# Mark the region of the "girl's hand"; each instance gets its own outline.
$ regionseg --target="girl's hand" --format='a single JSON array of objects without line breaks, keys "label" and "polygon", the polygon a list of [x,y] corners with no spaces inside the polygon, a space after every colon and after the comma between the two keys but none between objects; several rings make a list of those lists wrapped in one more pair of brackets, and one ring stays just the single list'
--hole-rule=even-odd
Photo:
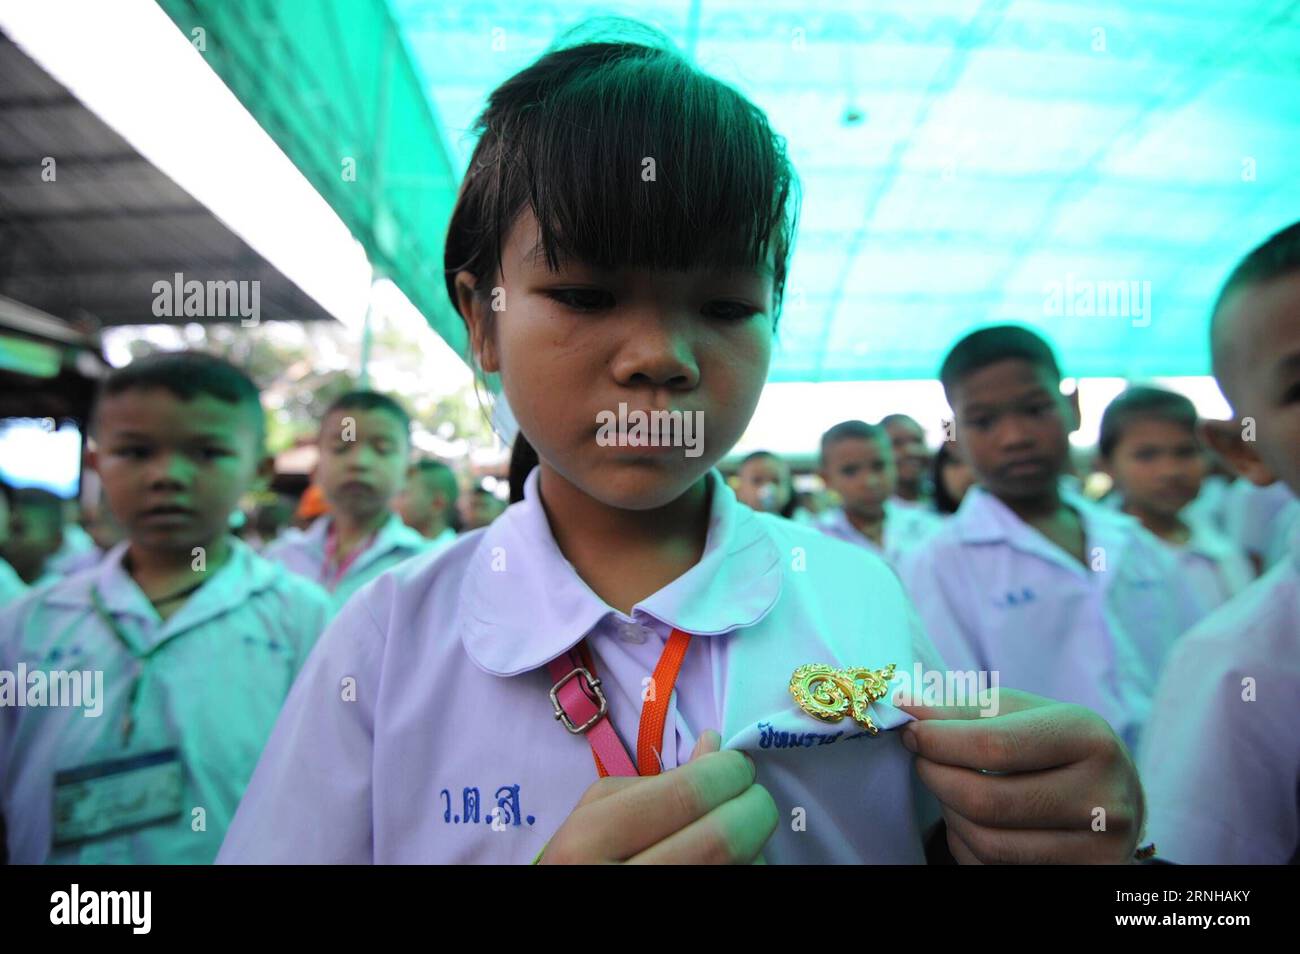
[{"label": "girl's hand", "polygon": [[719,752],[720,736],[711,730],[702,734],[688,764],[656,776],[642,778],[610,777],[600,779],[589,788],[545,848],[540,864],[581,864],[619,862],[685,864],[746,864],[761,860],[760,852],[778,823],[778,811],[769,793],[755,782],[755,769],[751,758],[737,751]]},{"label": "girl's hand", "polygon": [[920,720],[903,728],[903,745],[917,753],[916,768],[921,780],[942,804],[950,850],[960,863],[1123,863],[1132,861],[1144,818],[1143,797],[1137,772],[1124,745],[1100,716],[1081,706],[1060,703],[1024,692],[1004,689],[999,690],[999,715],[981,718],[978,707],[899,706]]}]

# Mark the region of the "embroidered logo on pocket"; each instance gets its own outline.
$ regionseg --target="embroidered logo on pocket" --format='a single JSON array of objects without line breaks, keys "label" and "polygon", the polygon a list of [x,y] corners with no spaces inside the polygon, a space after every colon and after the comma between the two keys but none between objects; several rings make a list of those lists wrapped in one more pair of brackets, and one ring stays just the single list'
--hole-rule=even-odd
[{"label": "embroidered logo on pocket", "polygon": [[1037,598],[1033,590],[1027,587],[1016,590],[1009,590],[1001,597],[997,597],[993,599],[994,606],[1000,609],[1008,609],[1036,602]]}]

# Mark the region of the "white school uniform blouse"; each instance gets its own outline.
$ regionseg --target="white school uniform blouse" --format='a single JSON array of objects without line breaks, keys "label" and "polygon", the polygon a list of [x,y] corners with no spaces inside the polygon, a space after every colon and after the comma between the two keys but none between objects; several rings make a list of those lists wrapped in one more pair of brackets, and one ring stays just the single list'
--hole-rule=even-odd
[{"label": "white school uniform blouse", "polygon": [[957,513],[928,540],[903,558],[900,574],[943,658],[956,669],[998,670],[1000,684],[1088,707],[1101,714],[1132,749],[1146,717],[1160,664],[1175,639],[1191,624],[1197,611],[1179,578],[1173,558],[1135,519],[1097,506],[1063,488],[1063,498],[1082,515],[1090,566],[1083,565],[1016,516],[1004,503],[981,487],[971,487]]},{"label": "white school uniform blouse", "polygon": [[1224,528],[1229,537],[1249,555],[1259,558],[1265,567],[1272,565],[1272,560],[1282,554],[1278,544],[1278,530],[1286,518],[1286,511],[1296,504],[1294,496],[1286,485],[1280,481],[1260,488],[1244,478],[1238,478],[1227,491],[1223,512]]},{"label": "white school uniform blouse", "polygon": [[[121,564],[128,543],[113,548],[97,566],[33,593],[0,613],[0,669],[14,673],[21,662],[28,670],[102,670],[102,714],[88,717],[83,708],[0,706],[0,801],[6,821],[9,856],[12,863],[211,863],[293,679],[330,616],[330,603],[324,591],[258,556],[247,545],[232,537],[229,561],[164,622]],[[185,766],[182,816],[178,820],[50,852],[55,771],[164,749],[178,745]],[[168,640],[146,668],[137,705],[138,720],[129,747],[123,748],[122,726],[136,662],[101,619],[92,602],[92,586],[97,588],[106,610],[139,653]],[[194,807],[204,808],[206,831],[194,831]]]},{"label": "white school uniform blouse", "polygon": [[1155,843],[1160,856],[1179,863],[1276,864],[1300,863],[1300,540],[1296,540],[1288,558],[1189,632],[1174,648],[1159,684],[1140,763],[1148,810],[1147,837]]},{"label": "white school uniform blouse", "polygon": [[340,607],[361,587],[384,572],[412,556],[430,549],[433,544],[417,531],[405,525],[396,514],[391,514],[368,547],[352,561],[340,579],[335,580],[333,570],[326,567],[327,542],[331,519],[328,515],[318,518],[306,530],[290,528],[265,548],[262,554],[266,559],[273,561],[325,588],[332,594],[335,607]]},{"label": "white school uniform blouse", "polygon": [[450,527],[447,527],[437,535],[431,538],[426,538],[428,541],[428,548],[431,550],[439,550],[455,542],[457,535],[456,531]]},{"label": "white school uniform blouse", "polygon": [[1197,497],[1184,508],[1181,514],[1184,520],[1201,522],[1208,525],[1214,530],[1222,534],[1226,534],[1224,513],[1232,483],[1229,479],[1218,475],[1210,475],[1203,480]]},{"label": "white school uniform blouse", "polygon": [[818,526],[823,532],[838,539],[864,547],[895,567],[904,554],[920,544],[943,523],[942,518],[915,505],[899,503],[892,499],[884,503],[883,548],[852,525],[843,508],[835,508],[824,514]]},{"label": "white school uniform blouse", "polygon": [[587,638],[616,730],[634,753],[644,688],[673,625],[693,635],[667,713],[661,758],[667,771],[686,761],[702,730],[718,729],[726,748],[748,751],[780,811],[780,824],[764,851],[768,862],[923,862],[911,757],[892,730],[910,718],[886,703],[872,705],[880,735],[866,736],[852,721],[825,724],[798,710],[788,690],[791,673],[801,663],[941,668],[895,575],[876,557],[774,515],[759,514],[739,503],[716,470],[709,473],[712,497],[706,547],[698,564],[623,615],[594,594],[560,552],[538,498],[538,470],[527,478],[525,497],[486,528],[464,535],[450,549],[411,560],[358,592],[328,629],[292,691],[217,860],[232,863],[527,863],[535,857],[597,777],[589,743],[554,720],[546,663]]},{"label": "white school uniform blouse", "polygon": [[1204,520],[1187,517],[1186,522],[1190,532],[1189,540],[1180,545],[1158,538],[1163,547],[1175,557],[1188,588],[1199,608],[1198,619],[1207,615],[1249,586],[1255,577],[1253,568],[1244,552],[1225,535],[1215,529]]},{"label": "white school uniform blouse", "polygon": [[28,588],[21,578],[8,562],[0,557],[0,609],[25,594]]}]

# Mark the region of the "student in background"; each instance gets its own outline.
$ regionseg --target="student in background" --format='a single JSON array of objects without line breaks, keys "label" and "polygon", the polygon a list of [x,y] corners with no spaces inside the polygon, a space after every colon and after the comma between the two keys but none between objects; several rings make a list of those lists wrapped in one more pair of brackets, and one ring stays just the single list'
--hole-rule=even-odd
[{"label": "student in background", "polygon": [[102,495],[95,505],[83,508],[81,514],[82,528],[91,543],[91,547],[59,560],[53,568],[62,576],[68,576],[93,566],[108,552],[125,538],[125,533],[114,517]]},{"label": "student in background", "polygon": [[1207,525],[1222,535],[1229,536],[1225,520],[1225,509],[1231,488],[1237,477],[1228,464],[1207,445],[1203,449],[1207,469],[1207,473],[1197,497],[1186,509],[1183,515],[1185,519]]},{"label": "student in background", "polygon": [[879,423],[887,433],[891,444],[896,475],[894,498],[902,506],[927,507],[931,489],[925,485],[930,466],[930,454],[926,446],[924,430],[918,422],[906,414],[897,413],[885,416]]},{"label": "student in background", "polygon": [[935,511],[942,516],[950,516],[958,510],[968,490],[975,482],[975,477],[969,466],[955,454],[953,442],[945,441],[940,446],[933,459],[931,478],[933,489]]},{"label": "student in background", "polygon": [[[0,557],[0,609],[27,590],[27,585],[7,561]],[[0,552],[3,552],[9,534],[10,518],[10,503],[13,492],[7,483],[0,481]]]},{"label": "student in background", "polygon": [[57,552],[50,556],[46,564],[46,570],[50,577],[64,576],[96,561],[102,552],[97,549],[93,539],[84,527],[87,517],[77,498],[63,501],[63,536],[61,546]]},{"label": "student in background", "polygon": [[[1187,864],[1294,864],[1300,861],[1300,805],[1296,796],[1300,771],[1300,537],[1291,538],[1288,553],[1266,575],[1200,623],[1174,647],[1160,681],[1141,763],[1150,812],[1149,831],[1164,858]],[[1274,235],[1246,257],[1228,278],[1213,309],[1211,343],[1215,376],[1232,409],[1234,420],[1205,422],[1205,436],[1243,478],[1260,487],[1277,483],[1300,496],[1300,222]],[[1253,440],[1243,439],[1248,419],[1253,422]]]},{"label": "student in background", "polygon": [[506,505],[495,494],[476,483],[458,497],[458,512],[462,533],[482,528],[493,522],[504,510]]},{"label": "student in background", "polygon": [[813,492],[798,492],[794,493],[795,509],[795,514],[793,518],[798,522],[814,526],[819,520],[826,509],[825,490]]},{"label": "student in background", "polygon": [[940,523],[936,517],[922,508],[900,504],[894,495],[896,472],[891,441],[884,427],[859,421],[846,421],[836,425],[823,434],[820,443],[820,474],[827,487],[839,497],[840,506],[823,514],[817,528],[836,538],[868,548],[893,565],[909,550],[920,544]]},{"label": "student in background", "polygon": [[1223,521],[1225,533],[1247,554],[1257,573],[1265,573],[1285,550],[1285,533],[1279,533],[1279,529],[1288,525],[1292,511],[1297,507],[1295,499],[1288,488],[1280,482],[1265,486],[1258,486],[1243,476],[1239,476],[1227,490],[1223,504]]},{"label": "student in background", "polygon": [[456,533],[453,525],[459,488],[456,476],[450,467],[440,461],[426,459],[415,462],[409,469],[405,486],[396,503],[396,509],[405,524],[418,532],[435,547],[440,547],[455,541]]},{"label": "student in background", "polygon": [[1134,386],[1117,396],[1104,411],[1100,426],[1099,449],[1103,469],[1113,478],[1123,511],[1135,517],[1173,553],[1204,616],[1249,585],[1255,575],[1244,553],[1208,523],[1187,519],[1187,506],[1198,497],[1207,463],[1197,436],[1197,412],[1191,401],[1182,395],[1156,387]]},{"label": "student in background", "polygon": [[228,532],[228,519],[240,496],[269,471],[258,391],[242,371],[211,355],[184,352],[152,354],[108,375],[94,413],[87,462],[101,477],[106,497],[129,537],[94,567],[29,594],[0,612],[0,669],[59,672],[82,677],[75,703],[0,707],[0,808],[6,820],[11,863],[211,863],[291,684],[328,618],[329,600],[317,587],[262,559]]},{"label": "student in background", "polygon": [[264,550],[264,556],[323,586],[333,595],[336,606],[341,606],[358,588],[404,560],[428,548],[428,543],[418,532],[405,525],[391,508],[406,479],[410,446],[410,418],[394,399],[376,392],[354,390],[336,399],[324,413],[318,440],[320,455],[314,479],[330,511],[303,530],[288,530]]},{"label": "student in background", "polygon": [[955,417],[957,450],[978,477],[957,514],[902,560],[901,575],[944,659],[956,669],[998,670],[1003,683],[1086,706],[1102,714],[1132,748],[1148,713],[1151,692],[1164,655],[1192,620],[1175,559],[1132,518],[1097,506],[1066,488],[1061,480],[1069,455],[1068,434],[1077,426],[1072,402],[1060,392],[1061,373],[1050,347],[1034,332],[1014,325],[977,330],[957,343],[944,360],[940,376]]},{"label": "student in background", "polygon": [[10,507],[9,535],[0,553],[27,585],[36,586],[57,578],[50,565],[50,560],[61,548],[63,541],[63,501],[53,493],[39,488],[23,488],[13,491]]},{"label": "student in background", "polygon": [[744,458],[737,469],[737,482],[736,496],[743,503],[760,512],[773,513],[788,518],[794,518],[795,504],[792,478],[789,466],[782,458],[768,451],[756,451]]},{"label": "student in background", "polygon": [[286,528],[292,525],[295,509],[292,499],[281,495],[277,495],[256,505],[249,523],[249,531],[244,538],[259,553],[280,537]]}]

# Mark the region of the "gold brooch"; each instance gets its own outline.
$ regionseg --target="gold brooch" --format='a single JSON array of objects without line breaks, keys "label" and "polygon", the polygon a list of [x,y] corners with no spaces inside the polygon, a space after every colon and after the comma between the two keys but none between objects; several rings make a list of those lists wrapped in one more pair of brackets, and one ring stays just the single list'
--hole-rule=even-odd
[{"label": "gold brooch", "polygon": [[848,715],[871,735],[878,735],[878,729],[870,718],[869,704],[884,697],[895,674],[895,664],[890,663],[885,669],[852,668],[838,669],[822,664],[809,664],[798,667],[792,675],[788,690],[803,711],[822,721],[834,723]]}]

